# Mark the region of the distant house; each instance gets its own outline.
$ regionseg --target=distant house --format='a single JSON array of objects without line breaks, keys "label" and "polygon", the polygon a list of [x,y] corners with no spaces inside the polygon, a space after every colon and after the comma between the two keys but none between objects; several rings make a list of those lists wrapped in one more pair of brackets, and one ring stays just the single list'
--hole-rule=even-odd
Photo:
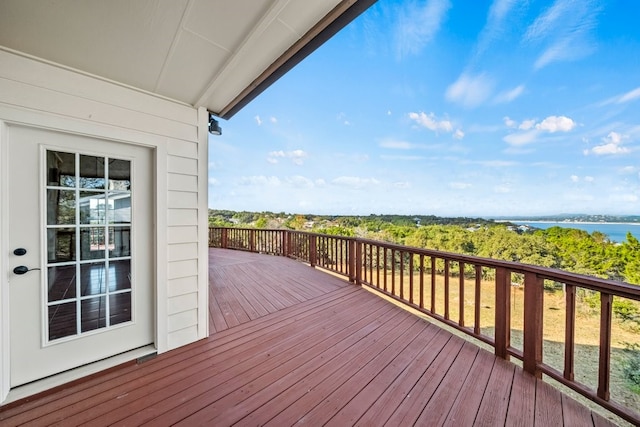
[{"label": "distant house", "polygon": [[17,387],[31,382],[33,392],[46,386],[42,379],[64,372],[62,381],[129,360],[173,349],[208,336],[208,268],[207,179],[209,130],[220,133],[215,117],[229,118],[371,4],[373,0],[355,1],[325,0],[292,1],[276,0],[215,2],[206,0],[113,2],[100,0],[40,2],[19,0],[0,1],[0,278],[0,404]]}]

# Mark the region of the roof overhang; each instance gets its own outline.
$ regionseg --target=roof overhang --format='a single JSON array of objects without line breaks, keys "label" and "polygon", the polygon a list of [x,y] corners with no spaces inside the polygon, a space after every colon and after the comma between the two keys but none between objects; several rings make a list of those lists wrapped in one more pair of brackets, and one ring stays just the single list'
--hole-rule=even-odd
[{"label": "roof overhang", "polygon": [[373,4],[376,0],[68,0],[1,0],[0,5],[0,48],[22,54],[196,107],[204,107],[217,116],[228,119],[284,74]]}]

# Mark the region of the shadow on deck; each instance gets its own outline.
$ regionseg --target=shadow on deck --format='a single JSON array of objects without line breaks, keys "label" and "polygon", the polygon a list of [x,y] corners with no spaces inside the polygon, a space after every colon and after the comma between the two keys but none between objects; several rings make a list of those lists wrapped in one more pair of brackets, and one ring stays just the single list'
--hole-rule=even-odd
[{"label": "shadow on deck", "polygon": [[210,338],[161,355],[151,361],[118,369],[0,413],[3,426],[23,423],[77,425],[83,423],[129,425],[267,425],[280,426],[304,423],[311,425],[458,425],[555,425],[614,425],[544,382],[539,381],[516,366],[352,284],[289,259],[221,249],[210,249]]}]

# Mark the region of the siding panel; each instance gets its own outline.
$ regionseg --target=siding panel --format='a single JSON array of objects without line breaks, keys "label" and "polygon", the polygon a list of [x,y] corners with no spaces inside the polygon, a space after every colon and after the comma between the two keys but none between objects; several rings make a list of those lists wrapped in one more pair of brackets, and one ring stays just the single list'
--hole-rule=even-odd
[{"label": "siding panel", "polygon": [[198,240],[197,238],[198,226],[172,226],[168,227],[167,234],[167,242],[171,244],[192,242],[196,242]]},{"label": "siding panel", "polygon": [[169,245],[168,250],[168,254],[169,260],[174,261],[197,259],[198,254],[197,252],[198,248],[197,243],[183,243],[179,244],[175,244]]},{"label": "siding panel", "polygon": [[197,225],[198,212],[197,209],[169,209],[167,213],[167,220],[169,226],[178,226]]},{"label": "siding panel", "polygon": [[168,194],[168,208],[179,208],[183,209],[186,208],[197,209],[198,205],[198,193],[189,192],[169,191]]}]

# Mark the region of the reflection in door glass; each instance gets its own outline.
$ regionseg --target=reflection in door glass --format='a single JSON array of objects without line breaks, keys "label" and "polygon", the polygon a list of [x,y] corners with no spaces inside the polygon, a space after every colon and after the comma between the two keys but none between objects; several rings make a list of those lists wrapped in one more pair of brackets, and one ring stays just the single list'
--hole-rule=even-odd
[{"label": "reflection in door glass", "polygon": [[47,186],[64,187],[75,187],[76,177],[76,158],[75,154],[55,151],[47,151]]},{"label": "reflection in door glass", "polygon": [[75,243],[76,229],[74,228],[64,227],[66,228],[49,228],[47,231],[47,250],[49,263],[56,263],[76,260],[76,252]]},{"label": "reflection in door glass", "polygon": [[77,335],[131,321],[133,317],[132,308],[131,239],[132,227],[131,162],[127,160],[47,150],[47,247],[48,259],[47,272],[48,296],[47,301],[48,341]]},{"label": "reflection in door glass", "polygon": [[76,192],[73,190],[49,189],[47,192],[47,225],[61,225],[74,224],[76,219],[75,217],[76,211],[76,199],[75,201]]},{"label": "reflection in door glass", "polygon": [[80,191],[79,195],[80,223],[83,224],[104,224],[106,217],[106,201],[104,192],[94,192]]},{"label": "reflection in door glass", "polygon": [[66,265],[48,268],[48,297],[49,301],[56,301],[75,298],[76,294],[76,264],[71,265]]},{"label": "reflection in door glass", "polygon": [[105,171],[105,158],[100,157],[81,155],[80,158],[80,173],[79,178],[80,184],[80,188],[93,189],[104,189],[106,180]]}]

